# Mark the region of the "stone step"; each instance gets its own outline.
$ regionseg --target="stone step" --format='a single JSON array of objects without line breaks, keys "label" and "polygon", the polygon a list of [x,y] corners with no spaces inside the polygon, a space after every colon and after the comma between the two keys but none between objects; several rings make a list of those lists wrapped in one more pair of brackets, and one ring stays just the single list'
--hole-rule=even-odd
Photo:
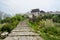
[{"label": "stone step", "polygon": [[23,30],[24,29],[20,30],[14,30],[10,32],[34,32],[34,30],[25,30],[27,29]]},{"label": "stone step", "polygon": [[26,25],[26,23],[22,23],[19,25]]},{"label": "stone step", "polygon": [[20,27],[18,28],[13,29],[16,30],[26,30],[24,29],[28,30],[33,28],[25,27]]},{"label": "stone step", "polygon": [[30,28],[31,29],[27,28],[15,28],[15,29],[11,31],[13,32],[30,32],[30,31],[34,32],[34,30]]},{"label": "stone step", "polygon": [[14,30],[10,32],[34,32],[34,30],[27,30],[29,31],[23,30]]},{"label": "stone step", "polygon": [[35,33],[33,29],[31,29],[25,21],[21,22],[20,22],[15,29],[12,30],[8,37],[3,40],[44,40],[38,35],[40,34]]},{"label": "stone step", "polygon": [[3,40],[19,40],[19,37],[8,37]]},{"label": "stone step", "polygon": [[39,34],[31,32],[12,32],[12,33],[8,35],[10,36],[35,36],[35,35],[39,36]]},{"label": "stone step", "polygon": [[24,27],[20,26],[22,27],[16,27],[16,29],[18,28],[22,29],[21,28],[23,29],[26,28],[30,29],[32,27]]},{"label": "stone step", "polygon": [[21,26],[16,26],[19,27],[28,27],[28,25],[19,25]]},{"label": "stone step", "polygon": [[37,36],[17,36],[13,37],[8,37],[4,40],[43,40],[41,37]]}]

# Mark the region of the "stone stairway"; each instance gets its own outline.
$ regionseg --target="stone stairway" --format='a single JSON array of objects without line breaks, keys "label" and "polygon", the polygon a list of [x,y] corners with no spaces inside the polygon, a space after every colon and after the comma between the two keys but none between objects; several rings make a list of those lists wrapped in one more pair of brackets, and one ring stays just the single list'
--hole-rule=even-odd
[{"label": "stone stairway", "polygon": [[25,21],[21,22],[20,22],[15,29],[12,30],[8,37],[3,40],[44,40],[38,35],[40,34],[35,33],[33,29],[29,27]]}]

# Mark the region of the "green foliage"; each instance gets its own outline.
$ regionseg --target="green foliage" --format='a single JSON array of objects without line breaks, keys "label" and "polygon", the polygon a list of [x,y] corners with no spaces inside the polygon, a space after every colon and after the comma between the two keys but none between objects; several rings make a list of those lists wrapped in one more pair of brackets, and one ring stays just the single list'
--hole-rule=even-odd
[{"label": "green foliage", "polygon": [[1,31],[5,32],[4,31],[10,32],[11,30],[11,25],[7,23],[3,25],[1,29]]},{"label": "green foliage", "polygon": [[45,34],[48,40],[50,39],[51,40],[58,40],[59,39],[60,40],[59,37],[60,39],[59,35],[60,36],[58,33],[59,33],[55,27],[50,27],[48,28],[49,27],[45,28],[44,32],[47,34]]},{"label": "green foliage", "polygon": [[53,21],[59,23],[60,23],[60,14],[53,16]]},{"label": "green foliage", "polygon": [[42,17],[42,19],[46,20],[47,19],[53,19],[51,18],[55,15],[53,14],[43,14]]},{"label": "green foliage", "polygon": [[0,31],[1,33],[2,24],[0,24]]},{"label": "green foliage", "polygon": [[60,14],[42,14],[38,15],[36,18],[34,14],[32,20],[34,22],[36,22],[43,19],[44,20],[48,19],[52,19],[54,23],[55,22],[60,23]]},{"label": "green foliage", "polygon": [[35,22],[30,22],[31,25],[33,29],[37,32],[46,40],[60,40],[60,27],[58,27],[56,23],[55,25],[54,23],[50,18],[49,20],[47,19],[45,20],[43,19],[38,22],[37,21]]},{"label": "green foliage", "polygon": [[6,19],[1,20],[1,24],[9,22],[10,23],[11,18],[10,17],[6,17]]},{"label": "green foliage", "polygon": [[11,32],[11,30],[15,28],[20,21],[24,20],[24,19],[23,15],[17,14],[15,16],[10,18],[8,16],[7,18],[0,21],[2,25],[3,24],[4,25],[0,27],[0,31],[5,32],[3,31]]}]

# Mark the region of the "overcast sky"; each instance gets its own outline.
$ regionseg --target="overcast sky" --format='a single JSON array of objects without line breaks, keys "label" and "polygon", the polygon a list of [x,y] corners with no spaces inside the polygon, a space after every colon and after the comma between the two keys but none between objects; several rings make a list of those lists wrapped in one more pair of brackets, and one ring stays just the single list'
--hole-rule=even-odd
[{"label": "overcast sky", "polygon": [[10,14],[14,13],[12,14],[19,13],[24,13],[31,10],[32,9],[39,8],[40,10],[49,11],[60,11],[60,0],[0,0],[0,11],[2,11],[6,13],[12,13]]}]

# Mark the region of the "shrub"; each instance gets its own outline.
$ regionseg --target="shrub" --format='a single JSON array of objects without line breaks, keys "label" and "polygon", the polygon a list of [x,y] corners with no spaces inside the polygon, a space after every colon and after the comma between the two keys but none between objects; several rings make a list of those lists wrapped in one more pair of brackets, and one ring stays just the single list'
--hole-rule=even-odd
[{"label": "shrub", "polygon": [[16,26],[17,25],[19,21],[14,21],[16,22],[12,22],[11,25],[15,25]]},{"label": "shrub", "polygon": [[43,20],[41,21],[40,21],[38,25],[40,26],[38,27],[45,27],[45,22],[47,21]]},{"label": "shrub", "polygon": [[45,27],[55,27],[55,26],[52,20],[48,19],[46,19],[45,23]]},{"label": "shrub", "polygon": [[52,18],[54,22],[60,23],[60,14],[57,14],[52,17]]},{"label": "shrub", "polygon": [[2,24],[0,24],[0,31],[1,33]]},{"label": "shrub", "polygon": [[[58,16],[59,15],[54,16],[56,15],[47,15],[43,16],[41,20],[39,19],[40,17],[35,18],[39,21],[32,22],[31,20],[29,21],[32,26],[33,29],[37,31],[35,32],[37,32],[46,40],[60,40],[60,23],[58,23],[60,20],[60,15]],[[57,21],[58,24],[56,24]],[[51,19],[52,18],[54,19]],[[53,22],[53,20],[54,20],[54,21]]]},{"label": "shrub", "polygon": [[7,23],[3,25],[1,29],[2,32],[6,31],[9,32],[11,31],[11,25]]}]

